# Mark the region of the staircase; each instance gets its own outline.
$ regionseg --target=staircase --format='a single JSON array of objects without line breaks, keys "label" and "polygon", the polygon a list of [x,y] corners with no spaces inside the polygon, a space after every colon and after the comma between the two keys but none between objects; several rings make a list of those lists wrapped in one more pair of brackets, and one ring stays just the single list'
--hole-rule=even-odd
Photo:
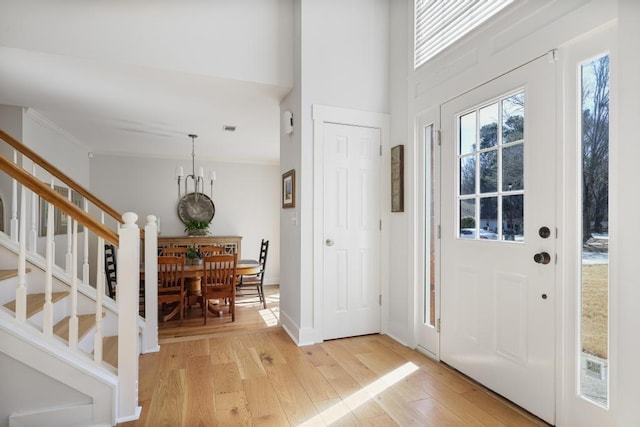
[{"label": "staircase", "polygon": [[[0,426],[106,426],[137,419],[140,413],[137,392],[139,354],[157,351],[157,243],[157,226],[155,217],[149,216],[143,232],[144,244],[133,213],[119,214],[12,137],[0,130],[0,138],[14,149],[13,161],[0,156],[0,168],[6,175],[0,177],[0,187],[10,182],[13,189],[10,233],[0,232],[0,370],[3,374],[3,390],[12,390],[0,399]],[[115,245],[118,255],[118,284],[117,301],[105,294],[104,267],[104,242]],[[146,281],[144,285],[145,317],[139,316],[140,260],[144,260]],[[55,235],[55,217],[67,220],[65,234]],[[36,176],[36,165],[50,174],[51,184],[46,185]],[[72,194],[81,195],[85,206],[79,207],[72,203]],[[47,225],[45,235],[37,230],[37,215],[45,215],[38,223]],[[52,189],[59,184],[68,189],[67,198]],[[31,162],[31,173],[23,168]]]}]

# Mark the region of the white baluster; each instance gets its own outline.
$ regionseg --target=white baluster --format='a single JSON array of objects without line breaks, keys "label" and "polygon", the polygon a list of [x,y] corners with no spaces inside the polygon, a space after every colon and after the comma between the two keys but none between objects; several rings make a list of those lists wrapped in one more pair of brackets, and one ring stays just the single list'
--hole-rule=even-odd
[{"label": "white baluster", "polygon": [[[38,196],[33,192],[31,192],[31,224],[28,243],[29,241],[28,249],[32,252],[36,253],[37,235],[37,220],[38,200]],[[34,162],[32,165],[32,174],[35,178],[36,174],[36,165]]]},{"label": "white baluster", "polygon": [[[17,216],[18,208],[18,190],[17,183],[16,179],[12,179],[12,195],[11,216],[10,225],[11,239],[14,241],[18,241],[18,229],[19,225]],[[13,155],[13,160],[14,164],[17,164],[17,152],[18,151],[14,150]]]},{"label": "white baluster", "polygon": [[160,348],[158,343],[157,286],[157,231],[156,216],[150,215],[146,218],[144,246],[145,248],[144,258],[145,278],[145,327],[143,330],[143,353],[158,352]]},{"label": "white baluster", "polygon": [[104,238],[98,237],[97,264],[96,268],[98,273],[96,276],[96,332],[94,338],[94,360],[99,363],[101,363],[103,359],[103,342],[102,319],[104,287],[104,276],[102,273],[104,270]]},{"label": "white baluster", "polygon": [[[78,313],[78,300],[77,296],[78,290],[78,264],[77,260],[78,244],[78,222],[74,218],[73,222],[72,256],[71,275],[71,310],[69,322],[69,347],[74,350],[77,349],[79,329],[77,311]],[[99,313],[103,313],[101,309]]]},{"label": "white baluster", "polygon": [[[68,275],[71,273],[72,255],[72,224],[73,218],[69,215],[67,215],[67,222],[66,226],[67,234],[67,240],[65,262],[65,271]],[[67,197],[69,202],[72,202],[72,189],[68,187],[67,192]]]},{"label": "white baluster", "polygon": [[53,334],[53,313],[52,292],[54,256],[55,256],[53,243],[54,235],[54,205],[50,203],[47,203],[47,228],[46,239],[45,258],[46,262],[45,275],[45,302],[43,310],[43,333],[50,336]]},{"label": "white baluster", "polygon": [[136,222],[138,218],[135,213],[128,212],[123,215],[123,224],[120,228],[119,235],[118,266],[118,306],[119,310],[118,323],[118,379],[119,387],[118,392],[118,419],[137,419],[141,409],[138,405],[138,337],[139,331],[137,326],[138,318],[139,281],[140,273],[140,233]]},{"label": "white baluster", "polygon": [[20,206],[20,215],[18,239],[19,241],[18,274],[18,286],[16,290],[16,319],[19,321],[26,322],[26,299],[27,295],[26,278],[26,212],[26,190],[21,191]]},{"label": "white baluster", "polygon": [[[85,285],[89,285],[89,235],[88,230],[85,226],[83,234],[83,255],[82,276],[82,280]],[[84,205],[83,209],[87,214],[89,210],[88,207],[88,201],[84,198]]]}]

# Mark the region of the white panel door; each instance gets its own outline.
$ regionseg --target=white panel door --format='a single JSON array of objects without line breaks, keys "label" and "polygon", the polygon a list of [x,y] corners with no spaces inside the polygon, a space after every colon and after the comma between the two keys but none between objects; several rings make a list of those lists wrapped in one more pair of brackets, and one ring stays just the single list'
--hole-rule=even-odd
[{"label": "white panel door", "polygon": [[442,360],[550,423],[555,422],[555,307],[558,294],[555,287],[556,237],[555,155],[556,115],[555,63],[544,57],[443,104],[441,111],[442,147],[441,331],[440,354]]},{"label": "white panel door", "polygon": [[380,129],[325,123],[324,128],[324,298],[324,340],[380,332],[380,256],[379,203]]}]

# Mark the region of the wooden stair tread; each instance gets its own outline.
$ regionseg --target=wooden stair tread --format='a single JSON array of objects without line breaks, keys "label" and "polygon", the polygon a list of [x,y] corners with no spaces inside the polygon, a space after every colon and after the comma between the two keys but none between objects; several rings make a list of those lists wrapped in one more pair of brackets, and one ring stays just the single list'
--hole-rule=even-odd
[{"label": "wooden stair tread", "polygon": [[103,361],[107,363],[116,368],[118,367],[118,336],[112,336],[110,337],[103,337]]},{"label": "wooden stair tread", "polygon": [[[39,312],[43,309],[45,302],[45,293],[37,293],[33,294],[27,294],[27,318],[31,317]],[[64,298],[69,295],[69,292],[53,292],[52,295],[52,304]],[[16,308],[16,304],[15,300],[5,304],[4,307],[14,312],[15,312]]]},{"label": "wooden stair tread", "polygon": [[[83,315],[78,315],[78,341],[85,337],[90,330],[95,326],[95,314],[87,314]],[[69,322],[70,316],[67,316],[55,325],[53,329],[53,333],[67,342],[69,341]],[[102,313],[103,318],[106,313]]]},{"label": "wooden stair tread", "polygon": [[[18,275],[18,269],[0,269],[0,280],[4,280],[19,276]],[[29,274],[30,270],[28,267],[26,270],[27,274],[28,272]]]}]

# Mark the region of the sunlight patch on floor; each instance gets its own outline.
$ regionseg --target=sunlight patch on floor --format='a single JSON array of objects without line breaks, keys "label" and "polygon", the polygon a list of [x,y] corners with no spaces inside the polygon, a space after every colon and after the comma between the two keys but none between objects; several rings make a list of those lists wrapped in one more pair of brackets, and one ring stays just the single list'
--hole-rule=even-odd
[{"label": "sunlight patch on floor", "polygon": [[279,307],[269,308],[258,311],[263,320],[266,326],[277,326],[279,321],[279,310]]},{"label": "sunlight patch on floor", "polygon": [[322,425],[330,425],[377,395],[400,381],[419,369],[419,367],[412,362],[408,362],[403,365],[390,372],[382,377],[351,395],[345,399],[306,421],[300,425],[306,427]]}]

